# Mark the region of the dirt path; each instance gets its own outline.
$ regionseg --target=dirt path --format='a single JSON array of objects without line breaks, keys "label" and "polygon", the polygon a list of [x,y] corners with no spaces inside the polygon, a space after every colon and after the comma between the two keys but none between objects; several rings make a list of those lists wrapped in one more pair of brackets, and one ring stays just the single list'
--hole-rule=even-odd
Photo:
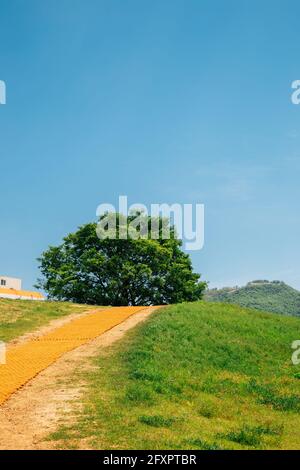
[{"label": "dirt path", "polygon": [[57,328],[37,338],[13,345],[7,349],[6,358],[6,363],[0,366],[0,405],[9,398],[9,397],[40,372],[48,367],[60,357],[64,354],[85,344],[94,339],[106,331],[119,324],[132,315],[144,309],[141,307],[129,306],[127,307],[112,307],[108,310],[98,309],[80,318],[76,318]]},{"label": "dirt path", "polygon": [[65,354],[9,398],[0,408],[0,449],[52,449],[53,443],[45,440],[48,434],[56,429],[63,417],[64,421],[68,413],[70,420],[78,407],[79,399],[84,390],[84,384],[80,384],[75,387],[66,386],[66,377],[71,375],[78,368],[89,367],[88,359],[96,355],[100,349],[108,346],[121,338],[127,331],[146,319],[158,307],[149,307],[132,315],[124,321],[91,341]]}]

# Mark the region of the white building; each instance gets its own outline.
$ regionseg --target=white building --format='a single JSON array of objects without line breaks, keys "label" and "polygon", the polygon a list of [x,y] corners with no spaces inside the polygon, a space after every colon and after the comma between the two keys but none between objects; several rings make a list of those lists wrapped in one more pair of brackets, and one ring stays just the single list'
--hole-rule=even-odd
[{"label": "white building", "polygon": [[5,276],[0,276],[0,288],[4,288],[20,290],[22,289],[22,280],[17,278],[13,278]]},{"label": "white building", "polygon": [[41,300],[39,301],[45,300],[45,297],[41,294],[37,292],[26,291],[22,290],[22,280],[17,278],[13,278],[5,276],[0,276],[0,298],[16,299],[25,300]]}]

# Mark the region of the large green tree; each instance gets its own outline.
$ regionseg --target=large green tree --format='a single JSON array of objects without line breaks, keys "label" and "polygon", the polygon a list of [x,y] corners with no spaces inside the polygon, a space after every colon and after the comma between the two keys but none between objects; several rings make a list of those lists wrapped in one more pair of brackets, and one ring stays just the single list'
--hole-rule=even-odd
[{"label": "large green tree", "polygon": [[[193,272],[190,257],[182,251],[181,246],[182,242],[176,238],[174,227],[169,225],[169,220],[158,218],[154,219],[145,215],[141,215],[142,222],[139,226],[140,236],[122,239],[121,228],[124,234],[124,226],[120,214],[111,214],[111,217],[116,217],[116,239],[100,237],[97,223],[91,223],[81,226],[77,231],[66,236],[61,245],[49,247],[38,259],[42,276],[38,281],[37,287],[47,292],[49,298],[60,300],[67,300],[79,303],[106,305],[155,305],[200,300],[207,283],[199,281],[200,275]],[[157,229],[157,239],[152,239],[150,235],[151,222]],[[136,216],[128,216],[125,229],[129,227]],[[165,240],[162,234],[167,226],[171,237]],[[149,228],[149,234],[142,233],[145,226]]]}]

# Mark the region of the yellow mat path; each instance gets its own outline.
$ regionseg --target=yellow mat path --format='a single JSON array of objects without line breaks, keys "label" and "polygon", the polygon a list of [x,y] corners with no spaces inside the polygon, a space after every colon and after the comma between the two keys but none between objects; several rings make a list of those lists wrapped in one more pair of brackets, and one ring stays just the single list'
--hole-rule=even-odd
[{"label": "yellow mat path", "polygon": [[35,376],[54,362],[65,353],[93,339],[115,326],[121,323],[130,316],[137,312],[145,309],[145,307],[114,307],[107,309],[101,309],[80,318],[75,319],[51,332],[39,338],[8,348],[6,356],[6,364],[0,366],[0,406],[13,393]]}]

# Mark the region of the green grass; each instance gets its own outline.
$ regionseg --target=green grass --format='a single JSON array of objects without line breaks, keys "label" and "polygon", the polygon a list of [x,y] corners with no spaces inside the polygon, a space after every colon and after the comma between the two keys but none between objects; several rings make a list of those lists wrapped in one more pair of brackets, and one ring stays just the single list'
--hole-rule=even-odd
[{"label": "green grass", "polygon": [[161,428],[162,427],[171,427],[171,426],[176,420],[173,418],[166,418],[163,416],[159,415],[149,416],[145,416],[145,415],[138,418],[140,422],[149,426]]},{"label": "green grass", "polygon": [[37,301],[0,299],[0,341],[9,341],[18,337],[25,333],[33,331],[40,327],[45,325],[52,320],[65,316],[72,313],[78,313],[92,307],[64,302],[43,302]]},{"label": "green grass", "polygon": [[87,386],[82,408],[73,424],[66,425],[49,438],[56,440],[57,448],[75,448],[83,445],[98,449],[257,449],[300,448],[300,394],[299,367],[291,364],[291,342],[300,337],[299,319],[260,312],[226,304],[199,302],[168,307],[156,313],[145,323],[137,327],[107,351],[103,351],[95,360],[95,367],[77,373],[71,380],[75,383],[83,379]]},{"label": "green grass", "polygon": [[219,437],[224,438],[230,441],[235,442],[248,447],[252,447],[259,448],[262,441],[262,437],[265,435],[276,436],[281,436],[282,432],[282,427],[274,428],[270,427],[269,425],[265,426],[253,426],[243,425],[243,428],[233,431],[231,431],[224,435],[220,434]]}]

